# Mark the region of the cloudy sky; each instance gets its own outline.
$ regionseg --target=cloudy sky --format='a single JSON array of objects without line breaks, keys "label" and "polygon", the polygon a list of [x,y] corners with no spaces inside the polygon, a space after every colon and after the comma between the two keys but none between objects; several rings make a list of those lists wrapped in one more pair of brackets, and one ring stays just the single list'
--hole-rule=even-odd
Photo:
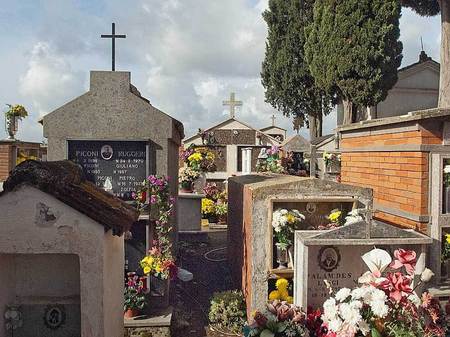
[{"label": "cloudy sky", "polygon": [[[18,138],[23,140],[42,141],[42,128],[36,121],[42,116],[87,90],[90,70],[110,70],[110,41],[98,37],[103,33],[110,33],[111,22],[116,22],[116,33],[127,34],[127,38],[116,42],[116,69],[131,71],[133,84],[157,107],[183,122],[188,136],[198,128],[207,127],[226,118],[227,114],[221,102],[233,91],[245,103],[236,116],[258,128],[267,126],[273,113],[277,115],[277,123],[292,132],[292,123],[264,102],[264,92],[260,82],[260,66],[264,55],[266,28],[261,13],[267,6],[267,0],[51,0],[0,0],[0,66],[2,77],[0,84],[0,103],[24,104],[32,115],[21,124]],[[435,59],[439,59],[440,24],[438,17],[422,18],[404,8],[401,23],[401,39],[404,44],[403,66],[415,62],[420,51],[420,36],[423,37],[426,52]],[[331,131],[335,123],[335,116],[329,116],[325,123],[325,132]],[[0,140],[6,136],[3,119],[0,123]]]}]

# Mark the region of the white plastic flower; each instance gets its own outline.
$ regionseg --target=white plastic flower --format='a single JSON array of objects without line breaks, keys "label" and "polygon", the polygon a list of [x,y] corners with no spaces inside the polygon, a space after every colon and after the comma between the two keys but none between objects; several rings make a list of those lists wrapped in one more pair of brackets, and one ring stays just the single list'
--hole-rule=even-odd
[{"label": "white plastic flower", "polygon": [[332,331],[336,332],[340,330],[342,327],[343,323],[341,319],[337,318],[329,321],[328,322],[328,328]]},{"label": "white plastic flower", "polygon": [[444,168],[444,173],[450,173],[450,165],[445,165]]},{"label": "white plastic flower", "polygon": [[422,304],[421,301],[421,300],[417,294],[413,292],[413,293],[408,296],[408,298],[412,303],[418,307]]},{"label": "white plastic flower", "polygon": [[[392,260],[390,255],[387,251],[380,249],[376,248],[366,253],[362,257],[363,261],[364,261],[375,278],[380,278],[382,272],[391,264]],[[359,282],[362,283],[367,283],[365,282]]]},{"label": "white plastic flower", "polygon": [[422,273],[421,276],[421,281],[424,282],[429,282],[434,275],[433,271],[427,268],[425,268]]},{"label": "white plastic flower", "polygon": [[389,308],[385,303],[385,301],[381,300],[373,300],[370,304],[371,309],[375,316],[382,318],[386,317],[388,313],[389,309]]},{"label": "white plastic flower", "polygon": [[351,290],[348,288],[342,288],[336,293],[335,297],[337,301],[342,302],[346,300],[350,295],[351,294]]},{"label": "white plastic flower", "polygon": [[362,318],[362,317],[358,308],[354,308],[348,303],[341,303],[339,306],[339,310],[341,314],[341,316],[344,321],[344,322],[348,323],[353,326],[356,326]]},{"label": "white plastic flower", "polygon": [[338,313],[338,307],[336,304],[336,300],[332,297],[331,297],[324,302],[323,307],[324,311],[323,316],[326,321],[330,321],[335,319],[337,317]]}]

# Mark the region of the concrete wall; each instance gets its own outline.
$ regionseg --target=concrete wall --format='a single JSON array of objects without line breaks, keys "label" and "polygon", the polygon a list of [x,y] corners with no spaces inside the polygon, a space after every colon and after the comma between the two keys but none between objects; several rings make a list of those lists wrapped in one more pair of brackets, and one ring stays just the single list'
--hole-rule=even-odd
[{"label": "concrete wall", "polygon": [[[123,302],[123,237],[112,237],[110,233],[106,233],[103,226],[52,197],[34,188],[25,185],[12,192],[1,195],[0,201],[0,254],[74,254],[79,257],[80,271],[81,325],[82,337],[116,337],[123,336],[123,322],[122,307],[112,309],[104,306]],[[114,268],[109,266],[105,271],[104,264],[109,255],[113,258],[108,262],[114,264]],[[41,214],[43,205],[48,208],[46,215]],[[58,270],[52,269],[52,273],[47,276],[51,278]],[[105,324],[111,324],[108,328],[108,335],[105,331]],[[47,287],[53,287],[50,281]],[[4,288],[1,282],[0,289]],[[26,276],[31,279],[33,275]]]}]

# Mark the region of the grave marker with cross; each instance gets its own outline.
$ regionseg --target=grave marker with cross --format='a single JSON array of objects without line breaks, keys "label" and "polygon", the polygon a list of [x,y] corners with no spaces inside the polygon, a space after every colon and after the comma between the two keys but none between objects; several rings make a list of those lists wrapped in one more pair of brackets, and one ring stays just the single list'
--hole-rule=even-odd
[{"label": "grave marker with cross", "polygon": [[235,116],[235,107],[240,106],[242,106],[242,101],[236,101],[235,98],[235,94],[233,91],[230,95],[230,99],[227,101],[223,101],[223,105],[225,106],[229,106],[230,108],[230,118],[234,118]]},{"label": "grave marker with cross", "polygon": [[102,33],[101,38],[111,38],[112,42],[112,71],[115,71],[115,39],[118,38],[126,38],[126,35],[116,35],[115,32],[115,23],[112,23],[112,33],[110,34],[103,34]]}]

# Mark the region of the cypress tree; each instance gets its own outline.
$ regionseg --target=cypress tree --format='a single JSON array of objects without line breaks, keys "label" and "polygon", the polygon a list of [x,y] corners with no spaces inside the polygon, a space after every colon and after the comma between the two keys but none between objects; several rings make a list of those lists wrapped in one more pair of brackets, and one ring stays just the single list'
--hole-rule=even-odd
[{"label": "cypress tree", "polygon": [[420,15],[425,16],[432,16],[441,12],[441,28],[440,71],[440,81],[439,100],[438,107],[450,107],[450,0],[401,0],[402,5],[406,7],[410,7]]},{"label": "cypress tree", "polygon": [[312,18],[314,0],[269,0],[269,7],[262,15],[268,26],[268,34],[266,45],[265,58],[263,62],[261,75],[264,88],[266,101],[285,115],[293,117],[299,126],[309,126],[311,139],[322,135],[322,116],[331,110],[330,98],[323,91],[318,89],[306,63],[304,55],[305,33],[304,29],[311,22]]},{"label": "cypress tree", "polygon": [[328,92],[334,93],[344,102],[344,124],[351,123],[355,110],[355,106],[364,107],[374,106],[385,99],[388,91],[397,82],[397,68],[401,65],[402,53],[402,45],[399,39],[399,21],[401,8],[398,0],[316,0],[314,8],[314,16],[312,24],[307,28],[307,39],[305,47],[306,58],[318,86]]}]

